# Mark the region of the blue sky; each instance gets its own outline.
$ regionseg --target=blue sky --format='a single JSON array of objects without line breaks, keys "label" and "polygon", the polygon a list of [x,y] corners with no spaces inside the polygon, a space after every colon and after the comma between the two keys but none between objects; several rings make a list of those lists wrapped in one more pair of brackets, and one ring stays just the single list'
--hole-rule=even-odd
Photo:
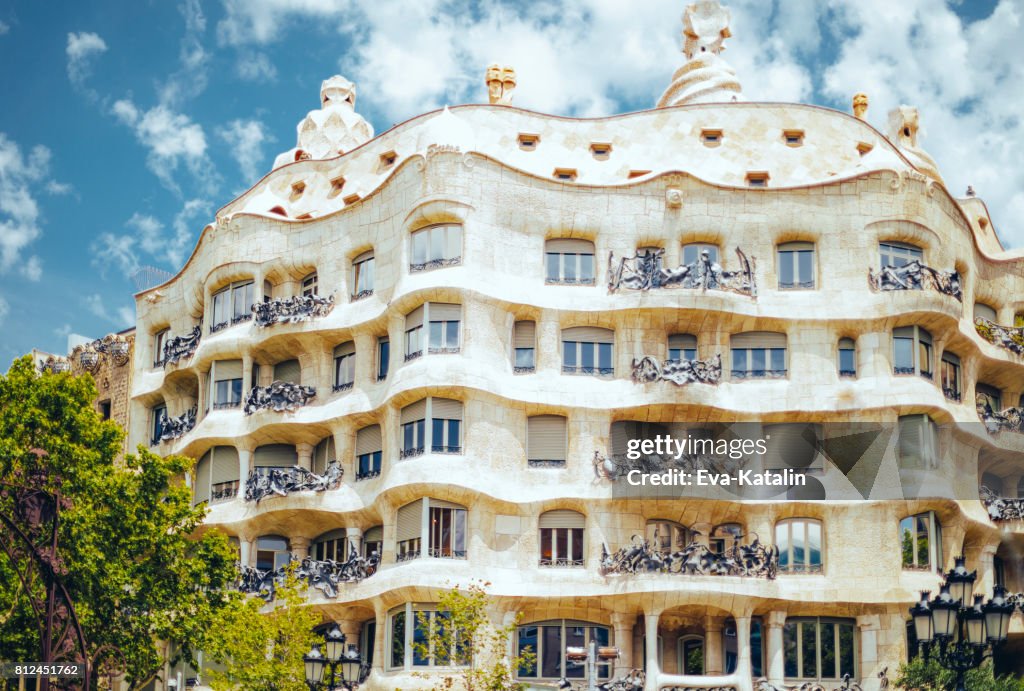
[{"label": "blue sky", "polygon": [[[212,213],[266,173],[275,155],[294,146],[295,124],[317,104],[320,80],[339,72],[358,84],[358,109],[378,131],[440,105],[484,101],[483,70],[491,61],[515,66],[519,77],[515,105],[564,115],[602,115],[652,107],[679,63],[681,0],[562,0],[558,3],[491,0],[200,0],[70,2],[0,1],[0,311],[0,366],[34,347],[62,353],[70,331],[95,337],[129,326],[134,313],[132,272],[148,265],[171,273],[180,268]],[[733,33],[724,56],[737,69],[747,99],[806,102],[847,109],[851,94],[863,90],[871,97],[870,121],[884,131],[886,111],[902,102],[921,108],[925,148],[937,159],[951,190],[959,195],[970,183],[988,203],[1006,247],[1024,248],[1024,69],[1018,56],[1024,40],[1024,0],[903,0],[742,0],[730,3]]]}]

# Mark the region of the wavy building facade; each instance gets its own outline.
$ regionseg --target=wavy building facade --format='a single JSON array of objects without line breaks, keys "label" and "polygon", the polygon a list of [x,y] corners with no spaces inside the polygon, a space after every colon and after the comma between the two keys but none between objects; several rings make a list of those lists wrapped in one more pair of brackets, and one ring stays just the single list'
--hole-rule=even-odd
[{"label": "wavy building facade", "polygon": [[[979,573],[978,592],[1024,590],[1017,496],[1024,486],[1022,405],[1024,255],[1003,251],[982,200],[952,196],[916,141],[917,111],[900,109],[887,136],[853,115],[808,105],[743,102],[735,76],[717,57],[729,25],[714,2],[688,9],[686,62],[656,110],[591,120],[542,115],[501,104],[456,106],[417,117],[377,136],[355,112],[355,87],[339,77],[324,82],[321,107],[299,124],[299,142],[262,181],[218,212],[180,274],[139,296],[131,401],[131,439],[199,459],[192,480],[196,502],[208,502],[207,528],[224,531],[238,543],[243,588],[272,598],[274,570],[297,558],[310,585],[308,603],[357,643],[370,668],[362,689],[429,687],[416,673],[444,672],[437,658],[417,655],[417,615],[455,584],[490,583],[496,625],[522,618],[510,645],[535,650],[539,663],[519,678],[540,688],[587,675],[564,651],[593,640],[620,648],[620,659],[597,666],[601,683],[644,668],[647,688],[781,688],[810,681],[838,689],[846,675],[865,689],[878,689],[908,655],[908,608],[961,553]],[[628,469],[664,470],[664,456],[628,457],[629,440],[688,433],[715,439],[733,422],[752,422],[783,440],[809,425],[822,443],[795,464],[808,470],[809,486],[753,495],[715,490],[679,497],[634,495],[622,488]],[[870,463],[845,464],[826,430],[872,425]],[[1015,613],[1000,668],[1013,669],[1024,639],[1024,617]]]}]

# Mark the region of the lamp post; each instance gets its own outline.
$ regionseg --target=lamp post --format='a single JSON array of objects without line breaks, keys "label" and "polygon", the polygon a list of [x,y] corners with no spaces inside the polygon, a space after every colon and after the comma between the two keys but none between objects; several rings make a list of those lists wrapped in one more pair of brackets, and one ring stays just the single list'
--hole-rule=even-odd
[{"label": "lamp post", "polygon": [[924,659],[934,658],[944,668],[956,674],[955,691],[966,691],[965,676],[967,671],[978,668],[984,660],[992,656],[997,648],[1006,642],[1009,623],[1014,606],[1006,600],[1006,590],[1000,585],[995,586],[993,596],[987,603],[983,603],[984,596],[972,594],[977,572],[968,572],[965,566],[966,558],[956,557],[954,569],[947,573],[937,597],[929,601],[930,591],[922,591],[921,600],[910,608],[916,637],[922,648]]},{"label": "lamp post", "polygon": [[320,645],[315,644],[309,653],[304,656],[305,680],[310,691],[344,689],[351,691],[358,688],[361,676],[363,662],[355,644],[345,647],[346,637],[335,623],[324,635],[324,652],[321,652]]}]

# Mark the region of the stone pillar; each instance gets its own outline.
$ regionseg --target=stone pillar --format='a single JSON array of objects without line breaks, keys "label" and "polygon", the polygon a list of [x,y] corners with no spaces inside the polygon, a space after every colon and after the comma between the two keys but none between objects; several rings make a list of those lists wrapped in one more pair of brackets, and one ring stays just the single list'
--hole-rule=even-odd
[{"label": "stone pillar", "polygon": [[766,619],[766,651],[767,655],[766,676],[772,685],[782,685],[785,677],[785,666],[783,640],[783,629],[786,618],[786,611],[770,611]]},{"label": "stone pillar", "polygon": [[362,537],[362,531],[357,527],[346,527],[346,534],[348,545],[348,552],[345,556],[346,560],[349,556],[353,549],[358,553],[361,553]]},{"label": "stone pillar", "polygon": [[245,400],[254,385],[252,378],[253,359],[250,353],[245,353],[242,357],[242,399]]},{"label": "stone pillar", "polygon": [[[724,673],[724,662],[722,632],[724,621],[722,617],[705,616],[704,620],[705,640],[705,675],[719,675]],[[742,643],[738,647],[742,652]]]},{"label": "stone pillar", "polygon": [[298,537],[289,537],[289,544],[292,555],[301,560],[309,556],[310,556],[310,548],[311,540],[310,538],[298,536]]},{"label": "stone pillar", "polygon": [[307,470],[312,470],[312,457],[314,446],[308,443],[300,443],[296,445],[298,461],[297,460],[299,466]]},{"label": "stone pillar", "polygon": [[[361,384],[362,382],[371,383],[376,382],[377,342],[376,334],[366,333],[361,333],[354,336],[356,352],[354,375],[354,381]],[[332,363],[331,372],[332,370],[331,382],[333,386],[333,353],[329,359]]]},{"label": "stone pillar", "polygon": [[374,673],[382,673],[385,666],[385,658],[387,654],[386,645],[387,609],[379,600],[374,602],[375,616],[375,630],[374,653],[373,659],[371,662],[371,667]]},{"label": "stone pillar", "polygon": [[359,646],[362,623],[351,619],[344,619],[337,622],[342,632],[346,638],[346,648],[351,645]]},{"label": "stone pillar", "polygon": [[633,636],[632,632],[635,616],[625,613],[613,612],[611,618],[614,634],[614,645],[620,649],[620,657],[614,664],[613,678],[617,678],[626,674],[633,668]]},{"label": "stone pillar", "polygon": [[[749,615],[738,616],[735,616],[738,654],[736,673],[741,679],[749,679],[752,673],[750,633],[751,629],[751,620]],[[720,634],[717,640],[721,641]]]},{"label": "stone pillar", "polygon": [[240,556],[240,563],[245,566],[254,566],[256,557],[256,541],[253,539],[244,539],[240,536],[239,540]]},{"label": "stone pillar", "polygon": [[245,483],[246,483],[252,468],[252,459],[253,453],[249,448],[237,447],[239,470],[239,485],[238,498],[244,499],[245,493]]},{"label": "stone pillar", "polygon": [[854,674],[861,680],[873,679],[878,665],[878,638],[880,626],[880,617],[876,614],[859,615],[856,619],[856,624],[859,631],[859,668]]},{"label": "stone pillar", "polygon": [[197,396],[197,417],[196,415],[197,424],[204,418],[208,410],[207,406],[209,393],[207,390],[207,379],[209,371],[196,373],[198,377]]},{"label": "stone pillar", "polygon": [[560,329],[557,317],[553,312],[544,309],[536,322],[535,359],[536,369],[538,373],[544,372],[550,375],[561,374],[561,358],[562,354]]},{"label": "stone pillar", "polygon": [[658,691],[658,679],[661,672],[657,657],[658,645],[657,640],[660,611],[656,611],[644,613],[646,672],[646,679],[644,691]]}]

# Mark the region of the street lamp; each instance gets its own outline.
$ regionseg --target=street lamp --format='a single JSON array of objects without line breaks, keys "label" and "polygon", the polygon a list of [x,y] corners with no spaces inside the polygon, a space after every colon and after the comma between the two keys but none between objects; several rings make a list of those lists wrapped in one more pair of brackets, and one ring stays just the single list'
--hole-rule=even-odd
[{"label": "street lamp", "polygon": [[983,595],[972,594],[977,572],[968,572],[965,566],[966,558],[956,557],[954,569],[948,572],[937,596],[929,602],[930,591],[922,591],[920,601],[910,608],[915,633],[926,661],[933,656],[942,667],[956,674],[956,691],[965,691],[965,672],[979,667],[983,661],[994,654],[995,649],[1006,642],[1009,622],[1014,606],[1006,600],[1006,590],[1000,585],[995,586],[993,597],[985,604]]},{"label": "street lamp", "polygon": [[358,688],[362,670],[363,661],[356,646],[352,645],[345,647],[346,637],[335,623],[324,635],[323,646],[326,652],[321,652],[321,644],[314,644],[309,653],[304,656],[305,680],[311,691],[322,689],[331,691],[340,688],[352,691]]}]

